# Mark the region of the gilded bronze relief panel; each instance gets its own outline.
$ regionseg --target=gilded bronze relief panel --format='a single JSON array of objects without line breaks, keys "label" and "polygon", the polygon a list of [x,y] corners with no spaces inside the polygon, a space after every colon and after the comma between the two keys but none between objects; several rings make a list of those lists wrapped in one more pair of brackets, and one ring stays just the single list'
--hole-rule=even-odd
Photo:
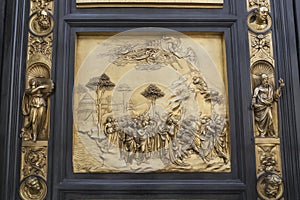
[{"label": "gilded bronze relief panel", "polygon": [[139,173],[155,171],[160,172],[231,172],[231,166],[230,137],[225,52],[225,42],[222,34],[216,33],[188,33],[184,34],[165,29],[142,28],[116,34],[82,34],[77,36],[73,112],[74,118],[73,131],[73,172],[78,173],[103,172],[126,172]]}]

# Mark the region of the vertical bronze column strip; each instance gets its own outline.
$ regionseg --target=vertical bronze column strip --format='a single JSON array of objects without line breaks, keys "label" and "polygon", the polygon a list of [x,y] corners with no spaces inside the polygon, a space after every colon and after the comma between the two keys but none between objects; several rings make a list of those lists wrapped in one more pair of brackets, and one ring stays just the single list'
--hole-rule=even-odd
[{"label": "vertical bronze column strip", "polygon": [[22,139],[22,147],[20,177],[20,186],[19,190],[20,198],[24,200],[34,199],[39,200],[45,199],[47,194],[47,181],[48,159],[48,149],[49,129],[50,115],[49,111],[50,101],[49,97],[53,91],[54,85],[51,79],[52,57],[53,30],[54,24],[53,14],[54,10],[54,0],[30,0],[30,8],[28,42],[26,66],[26,82],[25,89],[22,101],[22,113],[24,117],[24,122],[20,136]]},{"label": "vertical bronze column strip", "polygon": [[275,89],[276,82],[275,79],[275,66],[272,39],[273,35],[272,30],[272,19],[270,15],[271,9],[270,4],[270,0],[247,0],[247,9],[249,13],[248,15],[247,22],[249,29],[248,33],[249,41],[250,63],[250,74],[252,90],[252,97],[251,108],[253,111],[253,117],[255,144],[256,168],[257,183],[256,187],[258,195],[258,199],[265,200],[271,200],[283,199],[283,192],[284,190],[282,176],[282,170],[280,146],[280,138],[278,124],[278,109],[277,102],[281,95],[281,90],[284,86],[284,83],[282,79],[279,80],[279,87]]}]

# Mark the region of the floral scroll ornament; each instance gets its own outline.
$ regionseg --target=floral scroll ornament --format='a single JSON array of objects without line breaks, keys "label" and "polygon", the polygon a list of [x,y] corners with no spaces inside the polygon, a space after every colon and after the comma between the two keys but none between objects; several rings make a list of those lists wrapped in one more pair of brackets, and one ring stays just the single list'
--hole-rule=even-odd
[{"label": "floral scroll ornament", "polygon": [[275,144],[271,144],[264,145],[262,144],[257,146],[257,151],[260,164],[258,167],[258,173],[265,173],[263,172],[272,173],[280,173],[279,166],[278,168],[279,163],[278,161],[279,159],[276,153],[279,146]]},{"label": "floral scroll ornament", "polygon": [[34,12],[40,10],[47,10],[51,11],[51,2],[55,1],[53,0],[32,0],[32,6],[33,4],[31,11]]},{"label": "floral scroll ornament", "polygon": [[39,148],[35,149],[31,147],[23,147],[22,152],[23,150],[24,156],[24,161],[25,161],[23,169],[22,168],[24,176],[27,176],[35,174],[35,175],[39,175],[45,177],[46,175],[46,163],[47,165],[46,157],[46,153],[47,149],[45,148]]},{"label": "floral scroll ornament", "polygon": [[277,162],[275,160],[274,156],[268,155],[263,155],[261,158],[260,162],[262,166],[262,169],[267,172],[274,171],[275,166],[276,168]]},{"label": "floral scroll ornament", "polygon": [[249,0],[249,6],[250,8],[254,7],[258,7],[263,6],[267,7],[271,4],[269,4],[269,0]]},{"label": "floral scroll ornament", "polygon": [[51,59],[52,51],[52,45],[53,37],[54,36],[50,35],[46,37],[35,37],[31,35],[29,35],[28,46],[28,52],[30,56],[33,56],[37,54],[41,54],[49,59]]},{"label": "floral scroll ornament", "polygon": [[270,44],[271,43],[270,36],[268,35],[259,34],[259,35],[254,36],[251,41],[251,48],[252,46],[251,53],[252,57],[258,54],[259,53],[263,53],[262,55],[266,54],[264,55],[270,56],[271,53]]}]

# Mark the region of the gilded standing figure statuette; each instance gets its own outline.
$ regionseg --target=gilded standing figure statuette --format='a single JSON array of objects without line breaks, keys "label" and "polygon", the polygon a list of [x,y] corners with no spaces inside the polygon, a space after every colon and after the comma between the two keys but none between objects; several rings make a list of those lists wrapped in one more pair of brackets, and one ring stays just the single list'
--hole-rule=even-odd
[{"label": "gilded standing figure statuette", "polygon": [[47,135],[46,130],[47,104],[48,98],[52,91],[54,86],[52,80],[42,77],[39,77],[30,79],[29,84],[29,88],[25,90],[22,105],[22,112],[25,117],[25,121],[21,136],[25,140],[30,140],[35,142],[38,138],[39,135]]},{"label": "gilded standing figure statuette", "polygon": [[273,122],[272,105],[274,101],[278,101],[278,100],[281,95],[281,90],[284,86],[284,83],[282,79],[279,80],[280,85],[278,89],[274,90],[273,86],[269,83],[269,79],[268,75],[263,73],[262,75],[261,73],[261,84],[255,88],[253,94],[252,99],[252,103],[251,107],[254,111],[254,114],[257,127],[259,134],[260,137],[276,137],[276,134],[274,129]]}]

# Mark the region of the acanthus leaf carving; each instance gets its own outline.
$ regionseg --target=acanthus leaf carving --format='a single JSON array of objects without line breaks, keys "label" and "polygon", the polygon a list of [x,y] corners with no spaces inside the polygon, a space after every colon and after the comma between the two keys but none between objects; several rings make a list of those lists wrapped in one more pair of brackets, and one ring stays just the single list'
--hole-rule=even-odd
[{"label": "acanthus leaf carving", "polygon": [[52,5],[51,5],[54,0],[31,0],[32,2],[31,12],[35,12],[41,10],[45,10],[52,11]]},{"label": "acanthus leaf carving", "polygon": [[270,4],[269,0],[249,0],[249,5],[248,3],[249,8],[257,7],[266,6],[264,7],[269,7],[270,5]]},{"label": "acanthus leaf carving", "polygon": [[259,162],[258,169],[258,173],[280,173],[279,162],[278,160],[281,159],[277,156],[279,155],[278,145],[274,144],[270,145],[268,145],[261,144],[257,146],[258,150],[257,150]]},{"label": "acanthus leaf carving", "polygon": [[46,57],[47,57],[47,59],[51,60],[52,52],[52,48],[53,36],[51,35],[44,37],[37,37],[30,35],[29,34],[28,48],[28,52],[29,56],[33,56],[37,54],[41,54]]},{"label": "acanthus leaf carving", "polygon": [[251,35],[251,57],[252,57],[256,56],[261,58],[265,56],[267,56],[267,57],[271,56],[271,51],[270,46],[271,40],[270,35],[266,35],[260,34],[258,35]]},{"label": "acanthus leaf carving", "polygon": [[22,151],[24,155],[24,165],[22,170],[25,177],[31,175],[38,175],[44,177],[46,176],[47,166],[47,148],[45,147],[36,147],[38,148],[32,147],[24,147],[23,146]]}]

